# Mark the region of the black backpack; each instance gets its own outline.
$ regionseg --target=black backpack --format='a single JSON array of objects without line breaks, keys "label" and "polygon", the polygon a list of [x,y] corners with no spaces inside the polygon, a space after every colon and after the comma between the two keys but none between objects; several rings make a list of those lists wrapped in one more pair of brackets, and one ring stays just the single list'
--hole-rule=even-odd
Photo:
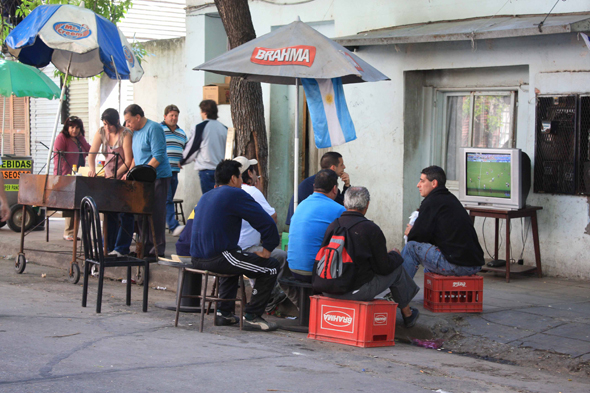
[{"label": "black backpack", "polygon": [[337,226],[333,230],[329,237],[326,236],[321,248],[317,254],[312,273],[312,286],[315,292],[325,292],[331,294],[343,294],[353,290],[352,286],[356,275],[356,269],[351,256],[354,255],[353,245],[349,240],[348,231],[357,224],[367,219],[363,217],[348,228],[340,226],[338,219],[336,221]]}]

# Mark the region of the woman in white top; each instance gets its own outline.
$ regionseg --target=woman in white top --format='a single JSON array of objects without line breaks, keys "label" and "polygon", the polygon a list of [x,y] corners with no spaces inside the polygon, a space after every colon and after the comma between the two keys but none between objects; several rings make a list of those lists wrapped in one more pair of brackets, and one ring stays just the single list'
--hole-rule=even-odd
[{"label": "woman in white top", "polygon": [[[106,178],[121,179],[128,171],[131,166],[133,158],[132,145],[132,131],[120,124],[119,112],[114,109],[110,108],[104,111],[101,117],[103,125],[95,135],[91,146],[89,164],[90,168],[89,176],[96,176],[96,153],[100,151],[105,156],[106,162],[103,170]],[[134,215],[125,213],[109,213],[107,220],[107,243],[110,255],[120,256],[129,254],[134,228]]]}]

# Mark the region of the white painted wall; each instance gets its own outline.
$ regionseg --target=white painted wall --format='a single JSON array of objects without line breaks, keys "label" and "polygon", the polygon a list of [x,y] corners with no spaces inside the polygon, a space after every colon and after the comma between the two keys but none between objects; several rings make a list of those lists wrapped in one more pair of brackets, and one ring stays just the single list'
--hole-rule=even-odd
[{"label": "white painted wall", "polygon": [[[404,212],[404,188],[410,192],[415,174],[404,172],[404,164],[411,156],[425,154],[423,141],[418,140],[415,145],[405,145],[407,129],[405,123],[405,73],[412,71],[517,66],[528,66],[528,83],[519,92],[517,146],[525,151],[534,161],[535,88],[543,94],[556,94],[562,92],[590,92],[590,51],[575,34],[478,41],[474,51],[469,42],[434,43],[387,46],[361,47],[357,54],[391,78],[389,82],[346,85],[344,89],[351,114],[357,130],[358,139],[335,149],[343,154],[353,184],[369,186],[373,202],[367,216],[381,226],[387,238],[389,247],[402,245],[402,231],[408,218]],[[282,5],[256,1],[249,2],[257,36],[268,33],[273,27],[290,23],[299,15],[304,22],[334,21],[336,36],[355,34],[361,31],[413,23],[508,14],[545,14],[556,3],[552,0],[507,1],[501,0],[482,2],[466,0],[418,0],[411,2],[400,0],[364,2],[349,0],[319,0],[297,5]],[[543,266],[546,274],[590,279],[590,266],[588,248],[589,200],[585,197],[530,194],[528,203],[545,207],[538,216]],[[187,56],[187,68],[191,69],[203,61],[204,55],[199,46],[206,38],[201,14],[217,11],[203,1],[187,1],[187,46],[192,50]],[[590,11],[590,0],[558,2],[553,13]],[[263,90],[267,129],[273,132],[273,123],[269,117],[272,103],[269,84],[263,84]],[[515,221],[513,225],[513,253],[520,254],[520,225]],[[530,232],[524,254],[525,263],[534,262]],[[199,85],[205,78],[198,74],[187,74],[187,86]],[[488,248],[493,248],[493,229],[486,224],[485,231]],[[491,81],[482,80],[477,86],[490,86]],[[425,111],[421,106],[415,105],[412,111]],[[481,224],[477,223],[478,231],[482,237]],[[291,95],[285,93],[284,98],[291,100]],[[580,72],[562,72],[571,69]]]}]

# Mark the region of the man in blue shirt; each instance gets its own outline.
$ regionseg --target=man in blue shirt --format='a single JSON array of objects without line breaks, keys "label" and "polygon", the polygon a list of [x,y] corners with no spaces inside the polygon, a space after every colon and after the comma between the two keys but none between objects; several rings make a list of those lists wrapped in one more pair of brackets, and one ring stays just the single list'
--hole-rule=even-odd
[{"label": "man in blue shirt", "polygon": [[[218,187],[204,194],[195,208],[192,229],[190,252],[193,266],[198,269],[207,270],[223,274],[243,274],[256,279],[251,299],[245,309],[244,324],[248,328],[269,331],[278,329],[276,323],[266,321],[262,317],[275,285],[280,266],[279,262],[269,256],[279,243],[279,236],[275,222],[251,196],[241,189],[242,181],[239,161],[225,160],[217,165],[215,172],[215,181]],[[262,251],[250,253],[242,251],[238,245],[241,229],[242,219],[247,221],[261,236]],[[233,324],[239,322],[233,311],[235,306],[235,302],[221,302],[216,318],[224,324]],[[220,298],[235,298],[238,290],[238,276],[220,279]]]},{"label": "man in blue shirt", "polygon": [[338,175],[332,169],[323,169],[315,176],[314,187],[314,193],[305,199],[297,208],[291,220],[289,235],[288,254],[287,259],[289,268],[295,279],[306,282],[311,282],[313,265],[328,226],[346,210],[343,206],[334,201],[338,193]]},{"label": "man in blue shirt", "polygon": [[[346,167],[344,164],[342,155],[337,152],[327,152],[321,157],[320,164],[321,169],[332,169],[344,183],[343,191],[338,190],[338,194],[334,200],[341,205],[343,205],[344,195],[350,186],[350,176],[344,171]],[[307,178],[300,183],[298,187],[298,203],[302,202],[314,192],[314,183],[316,175],[314,175]],[[293,207],[294,203],[292,196],[288,209],[286,221],[286,225],[290,225],[294,211]]]},{"label": "man in blue shirt", "polygon": [[139,105],[131,104],[124,110],[124,117],[127,127],[133,131],[132,148],[134,159],[132,166],[139,165],[149,165],[156,169],[156,180],[154,184],[154,206],[152,217],[155,229],[155,239],[152,239],[152,232],[148,231],[145,249],[150,257],[158,256],[163,257],[165,252],[166,198],[172,174],[166,151],[166,141],[164,131],[160,124],[146,118],[142,109]]},{"label": "man in blue shirt", "polygon": [[160,123],[164,129],[166,140],[166,145],[167,155],[170,163],[172,174],[166,200],[166,221],[168,228],[172,235],[178,237],[184,228],[184,225],[180,225],[176,218],[174,202],[174,197],[178,184],[178,177],[181,167],[179,163],[182,158],[183,151],[187,142],[187,138],[185,132],[178,126],[179,108],[175,105],[168,105],[164,111],[164,120]]}]

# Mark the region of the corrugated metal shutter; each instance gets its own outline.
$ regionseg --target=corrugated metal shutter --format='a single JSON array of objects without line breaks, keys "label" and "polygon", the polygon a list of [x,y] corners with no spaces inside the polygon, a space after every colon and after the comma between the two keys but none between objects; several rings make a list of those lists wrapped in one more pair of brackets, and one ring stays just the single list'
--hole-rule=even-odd
[{"label": "corrugated metal shutter", "polygon": [[132,42],[133,38],[139,42],[158,39],[167,39],[180,37],[184,37],[186,33],[185,18],[186,20],[186,0],[134,0],[132,8],[127,13],[122,21],[117,24],[126,37]]},{"label": "corrugated metal shutter", "polygon": [[90,127],[89,120],[89,105],[88,98],[89,94],[88,87],[88,79],[79,79],[71,82],[67,89],[68,97],[68,112],[70,116],[77,116],[82,120],[86,131],[86,137],[88,137],[89,133],[93,127]]},{"label": "corrugated metal shutter", "polygon": [[[55,118],[58,109],[59,99],[51,100],[43,98],[32,98],[30,106],[31,153],[34,161],[34,172],[39,173],[45,164],[47,157],[52,135]],[[54,77],[54,71],[55,69],[53,65],[49,65],[42,71],[49,77],[59,86],[60,83],[59,78]],[[52,169],[53,165],[51,164],[49,173],[52,173]],[[58,125],[58,132],[62,129]],[[44,143],[47,147],[43,146]]]}]

